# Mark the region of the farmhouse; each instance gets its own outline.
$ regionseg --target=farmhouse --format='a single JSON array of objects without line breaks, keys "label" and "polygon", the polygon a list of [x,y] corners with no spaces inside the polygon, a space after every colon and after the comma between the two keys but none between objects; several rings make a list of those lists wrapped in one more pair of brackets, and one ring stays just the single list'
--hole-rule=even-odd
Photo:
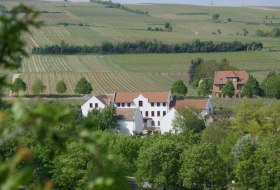
[{"label": "farmhouse", "polygon": [[215,74],[213,86],[213,91],[212,93],[214,98],[222,98],[226,96],[222,93],[222,90],[224,86],[229,80],[233,82],[235,90],[235,94],[234,97],[238,98],[242,98],[242,91],[244,86],[247,82],[249,77],[249,74],[245,71],[216,71]]},{"label": "farmhouse", "polygon": [[172,122],[177,112],[176,110],[186,106],[193,106],[202,111],[200,115],[204,116],[212,112],[213,106],[210,100],[190,100],[174,101],[172,95],[170,91],[168,92],[117,92],[113,94],[107,94],[99,96],[93,96],[84,104],[81,107],[83,115],[86,117],[91,110],[96,109],[102,109],[109,105],[117,107],[118,122],[121,128],[121,132],[129,135],[133,134],[133,131],[141,132],[144,130],[157,129],[161,131],[161,133],[172,131]]}]

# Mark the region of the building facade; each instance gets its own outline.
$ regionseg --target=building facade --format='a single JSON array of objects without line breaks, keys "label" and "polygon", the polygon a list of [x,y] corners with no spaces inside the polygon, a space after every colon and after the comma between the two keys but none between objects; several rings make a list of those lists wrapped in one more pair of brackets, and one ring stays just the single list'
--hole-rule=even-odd
[{"label": "building facade", "polygon": [[245,71],[216,71],[215,74],[214,78],[212,96],[215,98],[224,98],[225,96],[222,92],[222,90],[224,86],[229,80],[232,81],[235,89],[235,92],[234,97],[238,98],[242,98],[242,91],[244,86],[247,82],[249,77],[249,74]]},{"label": "building facade", "polygon": [[100,110],[108,106],[115,106],[117,109],[117,116],[124,115],[123,119],[118,118],[118,122],[120,125],[123,132],[131,135],[135,131],[152,130],[157,129],[161,131],[161,133],[167,132],[172,130],[172,122],[175,117],[176,110],[177,110],[185,106],[189,106],[194,107],[201,110],[201,114],[204,116],[212,112],[213,110],[213,106],[210,100],[181,100],[177,101],[173,99],[171,92],[145,92],[141,93],[137,92],[117,92],[112,94],[108,94],[99,96],[94,96],[89,99],[86,103],[81,106],[83,116],[87,116],[90,111],[94,109],[98,109]]}]

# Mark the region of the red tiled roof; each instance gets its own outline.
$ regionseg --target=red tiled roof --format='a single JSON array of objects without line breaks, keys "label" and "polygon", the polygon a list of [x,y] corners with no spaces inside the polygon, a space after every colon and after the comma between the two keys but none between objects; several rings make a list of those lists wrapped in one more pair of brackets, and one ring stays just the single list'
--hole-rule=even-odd
[{"label": "red tiled roof", "polygon": [[144,93],[138,92],[119,92],[117,93],[116,93],[114,102],[119,103],[130,103],[141,94],[151,102],[167,102],[168,100],[169,92],[142,92]]},{"label": "red tiled roof", "polygon": [[245,71],[216,71],[215,73],[214,84],[226,84],[228,80],[228,78],[238,78],[238,84],[245,84],[247,81],[249,77],[249,74]]},{"label": "red tiled roof", "polygon": [[176,100],[171,102],[170,105],[170,109],[174,108],[175,109],[177,110],[183,107],[188,106],[194,107],[198,109],[202,109],[200,110],[206,109],[207,103],[208,103],[208,99],[205,99],[201,100]]},{"label": "red tiled roof", "polygon": [[137,108],[117,108],[117,112],[116,112],[118,119],[128,121],[134,121],[134,119],[136,114]]},{"label": "red tiled roof", "polygon": [[114,95],[99,95],[101,96],[96,96],[96,98],[106,105],[109,105],[110,104],[110,100],[112,100],[113,96]]}]

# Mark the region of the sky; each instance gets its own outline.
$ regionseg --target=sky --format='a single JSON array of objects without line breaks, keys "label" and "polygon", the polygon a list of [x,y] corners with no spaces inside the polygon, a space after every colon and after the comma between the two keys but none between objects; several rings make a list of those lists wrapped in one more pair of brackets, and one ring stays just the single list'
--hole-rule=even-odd
[{"label": "sky", "polygon": [[[220,6],[276,6],[280,7],[280,0],[213,0],[215,4],[215,5]],[[205,5],[209,5],[211,1],[212,0],[113,0],[113,2],[126,3],[160,3],[179,4],[186,4]]]}]

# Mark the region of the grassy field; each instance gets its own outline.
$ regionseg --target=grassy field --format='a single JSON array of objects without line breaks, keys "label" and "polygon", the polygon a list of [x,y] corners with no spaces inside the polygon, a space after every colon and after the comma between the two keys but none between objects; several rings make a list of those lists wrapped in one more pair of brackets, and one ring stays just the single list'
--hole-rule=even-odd
[{"label": "grassy field", "polygon": [[[219,53],[170,54],[112,55],[95,55],[47,56],[35,55],[23,60],[23,65],[21,71],[17,71],[28,84],[28,93],[31,93],[30,87],[36,79],[42,79],[47,86],[46,94],[54,94],[56,81],[63,79],[68,85],[68,94],[73,94],[74,87],[78,79],[82,76],[86,77],[91,83],[94,89],[94,94],[117,91],[158,91],[169,90],[174,80],[183,79],[187,85],[188,80],[187,73],[191,60],[200,57],[206,60],[220,60],[225,58],[234,66],[241,70],[246,70],[261,82],[266,74],[272,70],[280,71],[280,38],[256,37],[255,32],[258,28],[268,32],[274,27],[280,25],[280,8],[250,7],[213,7],[182,5],[148,4],[126,5],[131,8],[149,11],[149,16],[131,13],[118,9],[107,8],[101,5],[93,3],[82,3],[26,1],[29,5],[33,6],[42,12],[40,19],[44,21],[45,26],[39,30],[32,28],[32,35],[25,35],[26,46],[29,51],[34,47],[55,44],[59,44],[63,39],[67,44],[82,45],[98,45],[105,41],[116,42],[143,40],[151,40],[155,39],[169,43],[191,41],[195,39],[219,41],[229,41],[238,40],[243,42],[260,41],[264,43],[265,47],[277,50],[273,52],[266,51],[254,52]],[[170,22],[174,28],[173,32],[163,32],[147,31],[148,27],[164,27],[165,22]],[[0,3],[10,8],[19,2],[5,1]],[[215,13],[220,14],[219,22],[213,22],[211,16]],[[189,96],[196,95],[196,91],[189,86]],[[250,31],[248,36],[236,35],[242,33],[243,29]],[[221,35],[213,35],[218,29],[222,31]],[[13,73],[9,73],[9,80],[13,79]],[[227,22],[230,17],[233,22]]]}]

